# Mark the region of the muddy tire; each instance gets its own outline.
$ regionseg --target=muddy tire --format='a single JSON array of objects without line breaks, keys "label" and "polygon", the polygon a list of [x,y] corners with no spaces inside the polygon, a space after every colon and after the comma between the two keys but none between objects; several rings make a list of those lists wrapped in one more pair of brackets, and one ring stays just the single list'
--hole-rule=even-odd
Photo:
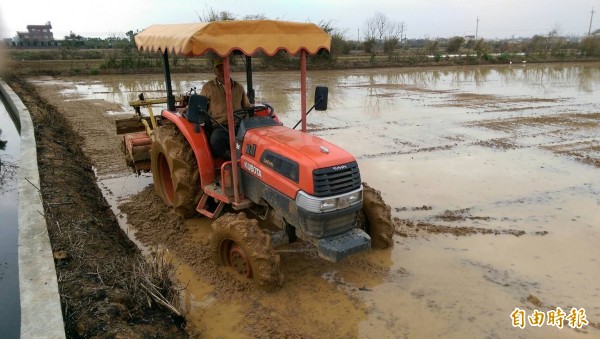
[{"label": "muddy tire", "polygon": [[366,232],[371,238],[371,247],[375,249],[384,249],[393,246],[393,238],[394,228],[391,216],[391,207],[384,202],[380,192],[363,183],[363,207],[359,214],[358,223],[358,227]]},{"label": "muddy tire", "polygon": [[217,219],[212,225],[213,229],[209,238],[209,245],[215,262],[222,266],[231,266],[242,276],[252,279],[257,287],[267,290],[273,290],[281,286],[283,279],[280,269],[280,257],[270,245],[270,237],[261,230],[256,220],[248,219],[244,213],[233,214],[229,213]]},{"label": "muddy tire", "polygon": [[153,176],[155,191],[167,205],[172,207],[175,213],[186,218],[196,213],[196,206],[202,193],[199,182],[199,174],[195,155],[188,142],[183,135],[174,124],[168,124],[155,129],[153,141],[151,149],[151,169]]}]

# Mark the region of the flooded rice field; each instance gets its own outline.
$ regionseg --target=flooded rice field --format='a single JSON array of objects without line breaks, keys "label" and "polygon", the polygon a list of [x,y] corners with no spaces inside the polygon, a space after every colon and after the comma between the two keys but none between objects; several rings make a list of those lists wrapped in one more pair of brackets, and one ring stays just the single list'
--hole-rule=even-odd
[{"label": "flooded rice field", "polygon": [[[47,95],[58,95],[64,110],[79,111],[72,123],[85,138],[83,148],[95,164],[100,185],[127,232],[141,247],[158,246],[168,249],[179,266],[180,280],[187,287],[184,305],[190,325],[208,337],[233,337],[283,334],[302,337],[352,337],[371,338],[394,337],[595,337],[600,336],[600,125],[600,63],[420,69],[382,69],[308,72],[310,90],[319,84],[329,87],[329,110],[308,115],[309,131],[350,151],[358,160],[363,181],[380,190],[397,222],[394,248],[361,254],[337,264],[326,263],[310,251],[280,253],[285,285],[274,293],[258,291],[207,264],[203,252],[211,221],[198,217],[186,220],[185,226],[172,234],[180,240],[158,244],[149,237],[136,238],[136,225],[118,204],[131,200],[139,202],[139,208],[155,209],[147,196],[136,200],[137,193],[152,183],[151,175],[130,176],[115,151],[119,145],[111,135],[112,119],[133,111],[127,104],[143,91],[147,98],[164,95],[163,75],[109,76],[90,78],[37,78],[34,83]],[[257,100],[273,105],[284,125],[293,126],[300,117],[299,76],[297,72],[255,73]],[[175,93],[182,93],[211,79],[211,74],[173,75]],[[564,327],[550,320],[564,312]],[[244,74],[234,74],[233,78],[244,83]],[[306,249],[304,243],[290,247]],[[144,209],[146,220],[153,213]],[[170,225],[154,225],[159,230]]]}]

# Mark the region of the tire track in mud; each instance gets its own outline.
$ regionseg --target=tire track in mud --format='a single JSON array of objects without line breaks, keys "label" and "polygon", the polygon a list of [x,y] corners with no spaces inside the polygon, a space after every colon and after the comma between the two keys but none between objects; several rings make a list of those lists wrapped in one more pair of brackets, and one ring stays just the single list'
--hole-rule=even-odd
[{"label": "tire track in mud", "polygon": [[[456,236],[465,236],[477,234],[506,235],[511,235],[518,237],[526,234],[524,230],[490,228],[471,226],[460,226],[440,225],[428,220],[432,219],[452,223],[452,222],[479,221],[489,221],[493,219],[489,217],[473,216],[469,213],[469,208],[452,211],[446,210],[439,214],[429,217],[423,221],[417,221],[409,219],[403,219],[398,217],[394,217],[395,229],[395,234],[405,237],[416,237],[420,234],[426,233],[431,234],[450,234]],[[413,207],[411,211],[427,211],[432,210],[431,206],[425,205],[421,207]],[[548,231],[538,231],[529,234],[541,236],[548,234]],[[409,210],[405,207],[395,209],[396,212],[401,212]]]},{"label": "tire track in mud", "polygon": [[[226,269],[217,265],[214,261],[207,237],[199,237],[197,227],[210,227],[212,221],[203,217],[196,217],[186,220],[173,213],[154,192],[154,186],[150,186],[120,205],[138,240],[152,248],[164,248],[170,251],[177,259],[190,266],[197,278],[203,280],[212,287],[211,297],[219,303],[230,303],[239,304],[241,315],[231,315],[249,335],[256,337],[267,336],[271,337],[304,338],[319,337],[318,330],[309,324],[319,321],[327,328],[327,323],[355,321],[364,316],[367,312],[360,296],[361,293],[368,292],[368,288],[386,279],[391,274],[402,274],[402,270],[391,273],[389,267],[375,263],[369,259],[368,254],[349,257],[338,263],[331,263],[319,258],[311,244],[299,242],[288,245],[285,249],[293,252],[281,254],[281,265],[284,276],[283,286],[279,290],[268,292],[256,288],[252,281],[236,278]],[[339,304],[353,307],[348,319],[341,319],[339,314],[335,312],[323,319],[315,318],[314,312],[301,313],[285,304],[298,303],[299,308],[305,303],[324,310]],[[201,324],[201,328],[193,330],[192,334],[204,334],[206,330]],[[335,328],[330,328],[331,333],[340,334]],[[318,299],[310,300],[315,295],[320,295]],[[363,282],[358,284],[352,280]],[[318,286],[311,285],[318,282]]]}]

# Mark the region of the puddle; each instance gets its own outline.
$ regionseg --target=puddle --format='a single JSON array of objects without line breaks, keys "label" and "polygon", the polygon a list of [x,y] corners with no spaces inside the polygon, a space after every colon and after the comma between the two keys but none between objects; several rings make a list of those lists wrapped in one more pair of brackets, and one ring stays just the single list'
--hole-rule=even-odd
[{"label": "puddle", "polygon": [[[590,323],[600,323],[600,265],[600,184],[598,155],[600,124],[597,115],[600,110],[600,63],[531,65],[429,69],[379,69],[309,72],[308,89],[321,85],[329,86],[328,112],[311,112],[307,121],[313,132],[351,152],[359,162],[362,179],[381,191],[395,218],[450,227],[464,226],[498,230],[516,230],[524,232],[522,236],[483,234],[458,237],[421,231],[414,237],[396,237],[395,249],[361,256],[347,264],[332,265],[310,259],[310,253],[281,253],[286,281],[284,288],[249,301],[270,315],[252,313],[238,303],[216,299],[209,285],[181,264],[180,280],[189,282],[187,305],[194,316],[192,322],[204,329],[207,336],[244,336],[243,318],[251,319],[253,327],[273,319],[307,337],[523,337],[586,337],[586,333],[597,336],[598,330],[589,326],[579,331],[548,326],[514,329],[509,315],[517,307],[527,311],[584,308]],[[124,106],[140,92],[157,95],[163,88],[161,75],[60,80],[70,90],[63,95],[114,101]],[[258,101],[265,99],[277,109],[284,124],[293,126],[299,117],[299,75],[295,72],[259,72],[254,76]],[[150,177],[106,178],[98,179],[112,205],[152,182]],[[176,94],[211,79],[211,74],[174,75]],[[376,263],[383,272],[375,278],[363,267],[366,262]],[[201,226],[193,236],[195,241],[206,239],[209,229]],[[454,220],[439,218],[445,214],[462,213],[468,216]],[[538,298],[542,306],[526,301],[530,296]],[[233,75],[243,83],[242,74]]]},{"label": "puddle", "polygon": [[151,250],[135,237],[135,230],[131,229],[127,221],[127,215],[121,212],[118,206],[129,197],[140,192],[146,187],[152,183],[152,175],[147,173],[142,173],[141,175],[131,174],[123,176],[113,176],[109,175],[96,177],[98,185],[101,190],[103,195],[117,219],[121,228],[136,245],[141,250],[144,255],[149,254]]}]

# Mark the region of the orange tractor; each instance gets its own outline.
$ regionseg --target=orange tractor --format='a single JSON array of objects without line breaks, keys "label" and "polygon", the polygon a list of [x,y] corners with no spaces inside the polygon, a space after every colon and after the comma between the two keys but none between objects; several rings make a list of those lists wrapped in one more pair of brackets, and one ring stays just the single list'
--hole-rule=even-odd
[{"label": "orange tractor", "polygon": [[[243,276],[254,279],[257,285],[269,288],[280,285],[282,281],[276,247],[301,239],[314,244],[321,258],[336,262],[352,254],[368,250],[372,247],[384,248],[392,245],[393,230],[390,211],[378,192],[362,183],[357,161],[351,154],[328,142],[307,132],[306,123],[307,110],[306,65],[307,54],[314,55],[330,49],[331,37],[315,24],[262,20],[149,26],[135,37],[138,50],[162,53],[165,75],[167,108],[162,111],[159,117],[139,118],[145,125],[145,132],[125,134],[123,140],[130,164],[140,170],[149,159],[156,193],[181,216],[189,216],[197,212],[215,220],[209,242],[218,265],[232,266]],[[170,53],[191,57],[215,53],[223,62],[227,106],[230,162],[213,158],[208,140],[207,127],[211,125],[207,98],[192,92],[175,100],[172,89],[168,58]],[[267,104],[255,104],[252,83],[252,56],[273,56],[281,50],[300,57],[301,107],[301,130],[284,126],[280,122],[273,107]],[[253,107],[233,111],[229,57],[237,54],[245,59],[248,97]],[[328,91],[326,87],[316,87],[314,110],[326,110]],[[256,218],[247,218],[245,213],[229,213],[221,215],[224,208],[234,211],[252,211],[259,219],[268,220],[271,227],[260,228]],[[186,113],[179,113],[178,107],[187,107]]]}]

